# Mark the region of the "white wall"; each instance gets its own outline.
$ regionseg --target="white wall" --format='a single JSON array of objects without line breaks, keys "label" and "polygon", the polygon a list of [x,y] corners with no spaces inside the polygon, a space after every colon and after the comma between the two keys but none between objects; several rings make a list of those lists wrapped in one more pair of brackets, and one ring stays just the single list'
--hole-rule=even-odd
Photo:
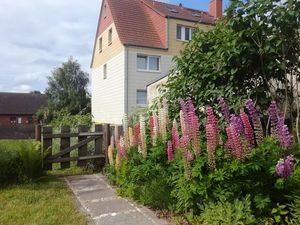
[{"label": "white wall", "polygon": [[[160,54],[161,51],[156,51],[152,49],[150,50],[143,48],[137,48],[129,47],[128,50],[128,106],[129,114],[136,108],[138,107],[136,103],[136,90],[147,90],[147,85],[161,78],[168,74],[173,64],[172,60],[173,56]],[[161,57],[160,62],[160,72],[141,72],[137,70],[137,54],[142,54],[159,56]]]},{"label": "white wall", "polygon": [[93,121],[97,123],[121,124],[124,113],[124,95],[125,91],[124,84],[125,60],[125,56],[124,51],[107,62],[107,78],[103,80],[103,65],[91,71],[91,78],[92,100],[92,109]]}]

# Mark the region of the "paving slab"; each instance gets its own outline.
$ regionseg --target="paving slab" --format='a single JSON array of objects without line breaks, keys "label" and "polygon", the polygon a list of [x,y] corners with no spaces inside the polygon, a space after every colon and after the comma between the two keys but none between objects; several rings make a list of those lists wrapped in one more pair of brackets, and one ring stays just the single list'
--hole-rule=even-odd
[{"label": "paving slab", "polygon": [[105,176],[101,174],[95,174],[91,175],[85,175],[66,177],[65,180],[75,195],[80,205],[80,207],[89,217],[90,223],[96,225],[169,225],[166,220],[157,218],[154,212],[147,208],[139,205],[132,201],[118,196],[113,188],[108,183]]}]

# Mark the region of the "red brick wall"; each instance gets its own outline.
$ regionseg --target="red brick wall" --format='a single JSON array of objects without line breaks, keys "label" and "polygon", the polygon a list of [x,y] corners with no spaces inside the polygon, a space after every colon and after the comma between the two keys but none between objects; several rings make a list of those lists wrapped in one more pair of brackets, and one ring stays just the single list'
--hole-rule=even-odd
[{"label": "red brick wall", "polygon": [[24,115],[26,116],[22,115],[23,116],[13,115],[1,115],[0,118],[0,125],[10,125],[11,123],[10,118],[12,117],[16,117],[17,121],[19,117],[21,117],[21,124],[28,124],[28,120],[30,116],[32,119],[32,115]]},{"label": "red brick wall", "polygon": [[163,16],[159,15],[159,14],[149,7],[145,5],[145,9],[147,13],[151,19],[152,23],[154,26],[159,36],[161,42],[166,49],[167,47],[167,35],[166,24],[166,20]]},{"label": "red brick wall", "polygon": [[216,18],[221,17],[222,17],[222,10],[223,12],[222,5],[222,0],[210,0],[209,9],[209,13]]}]

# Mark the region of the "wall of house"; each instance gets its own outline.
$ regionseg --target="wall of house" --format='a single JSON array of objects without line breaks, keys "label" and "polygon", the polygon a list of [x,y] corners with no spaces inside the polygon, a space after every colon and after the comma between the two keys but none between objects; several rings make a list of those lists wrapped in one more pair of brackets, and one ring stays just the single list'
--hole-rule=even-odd
[{"label": "wall of house", "polygon": [[[165,76],[169,73],[169,69],[173,66],[172,60],[173,56],[167,55],[167,51],[135,47],[129,47],[128,50],[128,111],[130,115],[135,109],[140,107],[137,104],[137,90],[146,90],[148,84],[157,80]],[[137,54],[143,54],[147,55],[160,56],[160,72],[155,72],[139,71],[137,68]]]},{"label": "wall of house", "polygon": [[99,66],[95,69],[92,69],[91,74],[92,103],[92,109],[93,121],[96,123],[102,123],[119,124],[122,122],[122,118],[124,114],[124,95],[125,91],[124,87],[125,57],[124,51],[123,51],[106,62],[107,68],[107,77],[108,78],[104,79],[103,74],[103,65]]},{"label": "wall of house", "polygon": [[156,99],[162,94],[159,91],[159,87],[164,84],[166,84],[166,83],[168,79],[168,77],[165,77],[161,79],[156,82],[153,83],[148,86],[147,87],[147,100],[149,105],[151,106],[151,105],[155,99]]},{"label": "wall of house", "polygon": [[21,124],[28,124],[29,122],[29,117],[32,118],[32,123],[34,123],[34,121],[32,117],[32,115],[0,115],[0,125],[10,125],[11,123],[11,122],[10,118],[12,117],[16,117],[16,119],[21,118]]},{"label": "wall of house", "polygon": [[[100,66],[104,64],[110,59],[118,55],[123,51],[124,51],[124,47],[119,38],[117,32],[116,28],[114,23],[113,23],[107,27],[97,38],[95,45],[95,47],[93,61],[91,68],[96,69]],[[109,30],[112,29],[112,42],[109,46],[108,42]],[[102,36],[102,52],[100,52],[99,44],[99,40]]]},{"label": "wall of house", "polygon": [[202,29],[206,31],[208,31],[211,27],[210,25],[206,25],[193,22],[186,21],[177,19],[169,19],[168,32],[169,35],[168,36],[169,49],[168,54],[174,56],[179,55],[181,50],[185,47],[184,46],[187,42],[179,40],[176,39],[177,25],[180,25],[188,27],[200,27],[200,29]]}]

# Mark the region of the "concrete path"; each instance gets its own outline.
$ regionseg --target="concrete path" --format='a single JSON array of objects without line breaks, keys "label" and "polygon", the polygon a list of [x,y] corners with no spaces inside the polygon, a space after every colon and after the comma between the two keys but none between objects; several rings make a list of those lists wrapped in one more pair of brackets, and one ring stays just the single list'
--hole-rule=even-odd
[{"label": "concrete path", "polygon": [[169,224],[165,220],[159,219],[156,217],[154,212],[145,207],[140,206],[129,200],[117,196],[114,190],[107,182],[105,176],[98,174],[93,175],[73,176],[65,178],[69,186],[74,193],[79,202],[80,206],[90,218],[91,224],[100,225],[165,225]]}]

